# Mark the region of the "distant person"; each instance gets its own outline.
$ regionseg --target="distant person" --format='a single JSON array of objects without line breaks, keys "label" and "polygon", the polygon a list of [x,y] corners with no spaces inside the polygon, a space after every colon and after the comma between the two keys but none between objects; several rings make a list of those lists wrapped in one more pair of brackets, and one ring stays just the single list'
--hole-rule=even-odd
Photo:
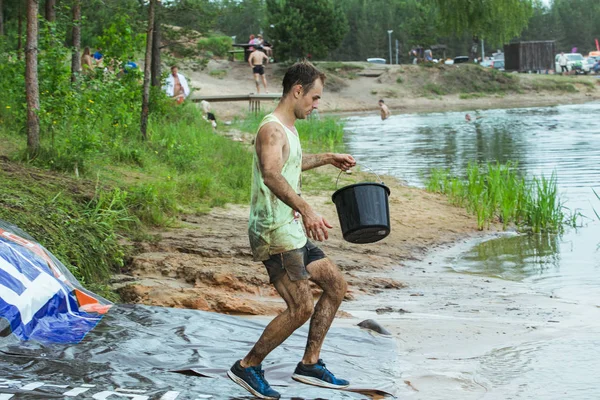
[{"label": "distant person", "polygon": [[600,73],[600,59],[599,57],[595,64],[591,68],[594,73]]},{"label": "distant person", "polygon": [[[467,123],[472,121],[473,117],[469,116],[471,115],[467,113],[465,116],[465,120]],[[484,118],[483,116],[475,116],[475,120],[478,120]]]},{"label": "distant person", "polygon": [[428,62],[433,62],[433,60],[432,51],[428,49],[424,52],[425,61]]},{"label": "distant person", "polygon": [[92,72],[94,68],[90,49],[89,47],[85,47],[83,53],[81,57],[81,64],[82,72],[87,75],[91,73]]},{"label": "distant person", "polygon": [[190,90],[186,79],[183,75],[178,73],[178,66],[171,66],[171,73],[166,79],[165,84],[163,88],[168,96],[172,97],[177,103],[177,104],[181,104],[189,94]]},{"label": "distant person", "polygon": [[386,104],[385,104],[383,99],[382,99],[378,101],[378,104],[380,109],[381,115],[381,119],[384,120],[390,117],[391,113],[389,109]]},{"label": "distant person", "polygon": [[138,68],[138,66],[136,62],[131,59],[134,57],[130,57],[130,60],[124,63],[123,68],[124,73],[128,73],[128,71],[137,70]]},{"label": "distant person", "polygon": [[249,64],[252,69],[253,74],[255,82],[256,88],[257,93],[260,93],[260,81],[261,79],[266,93],[268,93],[267,88],[267,83],[265,75],[265,66],[269,60],[266,54],[262,51],[262,47],[258,46],[250,55],[248,59]]},{"label": "distant person", "polygon": [[252,46],[248,47],[248,48],[250,51],[254,51],[256,46],[260,44],[258,39],[256,38],[254,34],[250,34],[248,44]]},{"label": "distant person", "polygon": [[561,76],[564,72],[568,73],[568,66],[567,68],[568,63],[568,59],[564,52],[561,52],[560,56],[558,57],[558,61],[559,65],[561,68]]},{"label": "distant person", "polygon": [[259,34],[257,38],[258,44],[260,47],[261,45],[263,49],[267,56],[270,58],[272,57],[272,48],[269,44],[264,41],[262,34]]},{"label": "distant person", "polygon": [[93,55],[94,62],[97,67],[101,67],[102,65],[103,59],[102,48],[99,47],[95,53]]},{"label": "distant person", "polygon": [[211,107],[209,102],[203,99],[200,103],[203,111],[203,119],[211,123],[211,125],[213,129],[213,131],[215,131],[217,127],[217,121],[215,116],[211,111]]}]

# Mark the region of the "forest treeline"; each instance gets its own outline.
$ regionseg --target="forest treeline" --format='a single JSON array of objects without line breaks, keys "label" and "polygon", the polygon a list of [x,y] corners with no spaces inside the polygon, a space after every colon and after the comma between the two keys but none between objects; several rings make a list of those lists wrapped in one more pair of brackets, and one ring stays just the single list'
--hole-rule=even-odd
[{"label": "forest treeline", "polygon": [[[414,47],[421,46],[426,48],[436,44],[447,45],[447,56],[469,55],[474,40],[484,39],[486,53],[490,54],[505,43],[517,40],[556,40],[557,49],[568,51],[574,46],[584,53],[595,48],[594,39],[600,36],[600,2],[593,0],[554,0],[549,3],[538,0],[490,0],[479,5],[463,0],[315,0],[308,2],[300,0],[172,0],[157,3],[156,18],[164,26],[175,26],[196,31],[203,35],[222,35],[232,37],[238,42],[247,42],[250,34],[263,33],[268,41],[275,42],[279,57],[296,58],[310,55],[313,59],[332,60],[363,60],[369,57],[389,57],[389,41],[391,37],[394,62],[397,42],[400,62],[408,62],[408,51]],[[148,0],[89,0],[81,2],[82,14],[82,46],[100,46],[105,30],[115,25],[117,29],[124,18],[137,33],[143,33],[148,15]],[[13,47],[18,46],[19,39],[24,33],[25,0],[0,0],[0,35],[5,34]],[[62,14],[65,24],[73,0],[41,0],[41,14],[60,19]],[[181,37],[177,32],[167,30],[162,40],[165,47],[178,45]]]}]

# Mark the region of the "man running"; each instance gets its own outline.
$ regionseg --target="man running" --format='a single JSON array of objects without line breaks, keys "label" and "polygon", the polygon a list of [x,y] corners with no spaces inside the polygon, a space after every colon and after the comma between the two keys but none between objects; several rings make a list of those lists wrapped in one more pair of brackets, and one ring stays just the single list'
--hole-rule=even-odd
[{"label": "man running", "polygon": [[[306,119],[313,110],[317,109],[326,76],[307,61],[294,64],[287,71],[283,79],[283,95],[274,112],[266,116],[259,126],[254,148],[253,175],[249,229],[250,243],[255,261],[263,261],[271,282],[287,305],[287,309],[270,322],[250,352],[242,359],[237,361],[228,372],[229,377],[257,397],[264,399],[278,399],[281,395],[271,387],[265,378],[261,365],[266,356],[283,342],[297,329],[310,319],[310,326],[305,351],[292,376],[295,380],[308,384],[331,388],[345,388],[350,382],[334,377],[319,357],[324,338],[346,293],[347,285],[339,269],[310,239],[321,241],[328,239],[328,229],[333,228],[327,220],[315,212],[309,204],[300,196],[300,178],[303,171],[330,164],[342,170],[347,170],[355,165],[355,159],[347,154],[303,154],[295,125],[296,119]],[[316,283],[323,291],[315,307],[309,281]]]},{"label": "man running", "polygon": [[260,86],[259,79],[261,79],[264,86],[265,92],[268,93],[267,88],[267,82],[266,80],[264,66],[268,63],[268,59],[267,55],[263,52],[263,48],[259,44],[255,49],[249,56],[248,61],[252,69],[256,86],[257,93],[260,93]]}]

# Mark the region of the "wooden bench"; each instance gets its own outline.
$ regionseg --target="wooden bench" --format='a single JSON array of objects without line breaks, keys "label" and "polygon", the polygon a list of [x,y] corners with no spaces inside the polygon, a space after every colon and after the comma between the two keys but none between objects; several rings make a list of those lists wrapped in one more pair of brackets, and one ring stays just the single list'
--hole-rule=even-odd
[{"label": "wooden bench", "polygon": [[231,61],[235,61],[235,54],[242,54],[244,53],[244,49],[236,49],[228,51],[229,55],[229,60]]},{"label": "wooden bench", "polygon": [[249,112],[253,112],[256,113],[260,112],[260,100],[271,101],[280,99],[283,95],[276,93],[272,93],[264,94],[254,94],[232,95],[214,95],[194,96],[189,99],[194,103],[198,103],[204,100],[211,102],[218,102],[241,101],[249,101]]}]

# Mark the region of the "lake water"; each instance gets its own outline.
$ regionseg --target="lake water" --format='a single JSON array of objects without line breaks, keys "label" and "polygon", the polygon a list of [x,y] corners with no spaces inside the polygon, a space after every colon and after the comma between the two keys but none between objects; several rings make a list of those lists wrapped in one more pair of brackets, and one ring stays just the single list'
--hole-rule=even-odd
[{"label": "lake water", "polygon": [[[444,265],[459,273],[478,274],[522,282],[538,292],[580,305],[600,307],[600,224],[594,212],[594,207],[600,215],[600,200],[593,194],[592,187],[600,196],[600,102],[580,105],[481,111],[470,113],[474,121],[466,123],[464,112],[396,115],[382,122],[378,115],[348,118],[346,122],[346,143],[350,153],[355,156],[360,164],[368,166],[378,173],[391,175],[414,186],[423,187],[428,171],[435,167],[447,168],[462,177],[469,162],[517,162],[519,170],[527,177],[556,174],[561,195],[565,206],[584,215],[577,229],[568,228],[563,235],[509,235],[482,242],[467,250],[449,256]],[[600,384],[597,379],[600,357],[600,320],[585,325],[585,329],[566,330],[563,337],[538,343],[524,343],[515,347],[500,348],[486,356],[478,373],[495,387],[495,396],[490,393],[484,398],[549,398],[588,399],[600,397]]]}]

